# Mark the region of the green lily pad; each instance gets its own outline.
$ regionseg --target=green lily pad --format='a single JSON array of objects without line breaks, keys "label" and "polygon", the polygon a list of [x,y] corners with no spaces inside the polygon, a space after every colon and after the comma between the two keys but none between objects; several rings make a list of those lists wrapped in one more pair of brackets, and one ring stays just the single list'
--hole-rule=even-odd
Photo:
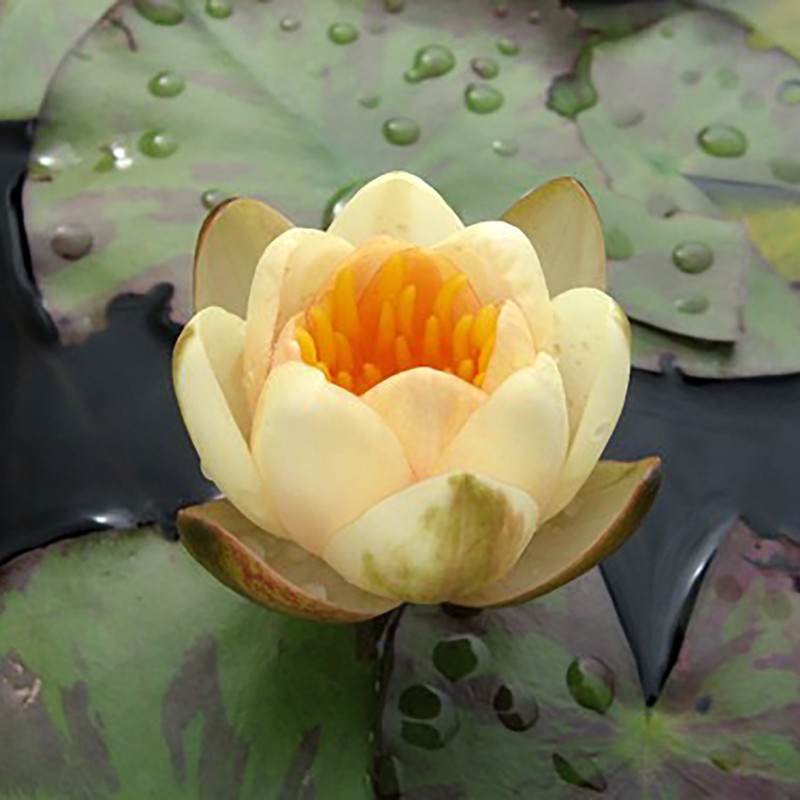
[{"label": "green lily pad", "polygon": [[[539,3],[535,19],[515,5],[496,15],[483,2],[418,4],[395,13],[376,0],[358,8],[338,0],[323,0],[301,17],[290,2],[234,1],[229,15],[209,14],[200,0],[160,1],[159,13],[176,8],[181,19],[173,24],[157,24],[150,4],[121,4],[116,11],[126,28],[97,25],[64,64],[52,84],[34,150],[24,201],[34,269],[49,308],[64,330],[87,329],[87,316],[99,323],[106,300],[122,290],[142,290],[162,279],[176,284],[175,316],[185,320],[191,310],[189,258],[205,211],[235,193],[261,197],[299,224],[318,226],[348,189],[389,168],[406,168],[430,180],[468,221],[499,217],[513,200],[537,184],[561,174],[577,176],[597,198],[608,236],[612,288],[633,318],[685,335],[729,341],[735,338],[742,264],[740,229],[714,220],[705,234],[718,253],[713,269],[691,280],[671,266],[674,247],[695,240],[704,221],[682,214],[668,220],[608,188],[605,175],[583,143],[575,123],[561,114],[551,89],[558,78],[570,74],[589,41],[576,16],[552,2]],[[688,284],[711,297],[706,313],[687,315],[674,304],[688,293]],[[64,226],[91,243],[76,257],[64,257]],[[352,26],[359,34],[344,43],[330,39],[336,25]],[[404,75],[431,60],[436,55],[424,78],[409,81]]]},{"label": "green lily pad", "polygon": [[[48,85],[60,62],[84,32],[114,4],[111,0],[82,0],[76,3],[65,3],[58,0],[5,0],[0,6],[0,120],[25,120],[37,117]],[[114,25],[112,14],[105,24]]]},{"label": "green lily pad", "polygon": [[632,360],[637,367],[655,372],[661,371],[661,361],[664,356],[673,356],[677,368],[686,375],[708,378],[752,377],[769,374],[779,375],[800,372],[800,292],[791,289],[783,278],[763,263],[754,263],[749,274],[746,303],[743,310],[743,324],[745,333],[735,345],[708,343],[704,344],[691,339],[672,336],[652,328],[634,324]]},{"label": "green lily pad", "polygon": [[123,533],[99,533],[26,554],[0,570],[0,796],[50,798],[143,798],[370,797],[366,776],[370,751],[369,734],[375,714],[374,666],[367,653],[359,653],[359,628],[309,623],[264,610],[222,587],[193,561],[178,544],[168,542],[150,530]]},{"label": "green lily pad", "polygon": [[[620,796],[649,798],[736,797],[793,794],[800,769],[800,706],[796,703],[800,665],[800,597],[792,583],[800,579],[800,547],[786,539],[764,540],[741,526],[723,544],[704,583],[678,662],[657,705],[644,706],[631,657],[600,575],[596,570],[547,596],[518,608],[484,612],[464,619],[426,608],[408,608],[398,633],[398,649],[385,718],[386,754],[393,759],[403,796],[424,796],[426,791],[466,797],[568,797],[573,787]],[[457,718],[450,737],[435,754],[404,737],[398,723],[402,693],[421,685]],[[481,672],[452,683],[441,676],[430,656],[439,642],[458,637],[478,636],[490,652]],[[511,708],[527,711],[529,725],[507,724]]]}]

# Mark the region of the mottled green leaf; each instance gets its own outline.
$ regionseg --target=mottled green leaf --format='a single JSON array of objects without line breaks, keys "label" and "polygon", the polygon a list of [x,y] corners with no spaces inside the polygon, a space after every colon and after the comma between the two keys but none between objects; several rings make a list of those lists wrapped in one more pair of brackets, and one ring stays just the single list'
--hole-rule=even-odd
[{"label": "mottled green leaf", "polygon": [[[793,796],[800,771],[800,603],[800,546],[787,539],[762,539],[741,526],[723,544],[704,583],[677,664],[658,703],[650,709],[643,704],[633,664],[608,595],[596,570],[548,596],[516,608],[457,617],[429,608],[408,608],[399,630],[398,649],[385,722],[386,758],[393,757],[394,773],[407,797],[436,792],[456,797],[539,798],[579,797],[577,787],[614,797],[659,798],[715,797],[748,798]],[[440,734],[443,744],[433,753],[404,733],[402,697],[416,691],[437,697],[437,714],[426,723]],[[456,637],[481,641],[489,651],[482,657],[481,668],[452,680],[435,667],[436,650]]]},{"label": "mottled green leaf", "polygon": [[28,553],[0,570],[0,796],[52,798],[157,798],[370,797],[366,780],[370,747],[368,739],[375,712],[373,664],[359,646],[359,628],[305,622],[264,610],[222,587],[187,555],[180,546],[144,531],[96,534]]}]

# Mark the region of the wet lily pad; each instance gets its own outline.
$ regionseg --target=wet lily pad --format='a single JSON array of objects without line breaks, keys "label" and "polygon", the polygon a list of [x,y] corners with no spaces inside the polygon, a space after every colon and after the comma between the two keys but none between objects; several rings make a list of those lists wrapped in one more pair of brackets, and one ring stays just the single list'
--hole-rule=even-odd
[{"label": "wet lily pad", "polygon": [[31,552],[0,568],[0,776],[0,796],[34,796],[38,798],[127,797],[326,797],[331,786],[350,798],[370,797],[365,777],[370,749],[368,738],[375,710],[373,663],[357,649],[359,634],[355,626],[328,626],[298,620],[264,610],[220,586],[175,543],[167,542],[153,531],[96,534]]},{"label": "wet lily pad", "polygon": [[[792,793],[800,765],[800,707],[796,702],[797,672],[800,667],[800,598],[792,583],[800,579],[800,547],[786,539],[767,540],[740,526],[725,542],[706,577],[678,662],[659,702],[652,709],[644,706],[631,657],[598,571],[592,572],[552,594],[523,606],[460,619],[431,609],[409,608],[398,632],[398,650],[385,721],[387,755],[395,760],[402,790],[409,797],[448,790],[453,796],[562,798],[575,786],[616,797],[692,797],[700,791],[714,797],[750,797],[766,792]],[[397,734],[398,703],[409,686],[424,685],[454,710],[458,727],[444,747],[433,754]],[[478,636],[490,651],[481,673],[451,683],[442,678],[430,656],[439,642],[458,637]],[[537,713],[529,726],[506,726],[503,717],[510,709],[536,705]]]},{"label": "wet lily pad", "polygon": [[78,3],[64,3],[57,0],[6,0],[0,7],[0,120],[26,120],[37,116],[48,85],[60,62],[83,33],[114,4],[111,0],[84,0]]}]

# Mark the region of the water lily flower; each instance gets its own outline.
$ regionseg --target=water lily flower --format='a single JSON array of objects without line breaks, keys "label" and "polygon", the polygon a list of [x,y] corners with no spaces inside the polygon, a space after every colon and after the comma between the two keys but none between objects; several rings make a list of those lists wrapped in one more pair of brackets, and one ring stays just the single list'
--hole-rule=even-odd
[{"label": "water lily flower", "polygon": [[174,384],[182,414],[204,471],[228,498],[183,510],[178,518],[182,540],[193,555],[226,585],[271,608],[319,619],[350,621],[376,616],[405,601],[484,607],[520,602],[553,589],[590,568],[630,534],[651,502],[660,476],[656,457],[633,463],[597,462],[621,414],[630,373],[630,329],[624,313],[604,291],[604,239],[594,204],[576,180],[560,178],[525,196],[500,219],[466,226],[433,188],[413,175],[394,171],[369,182],[348,202],[326,232],[294,226],[272,208],[247,198],[230,201],[212,212],[201,230],[196,254],[195,313],[174,347]]}]

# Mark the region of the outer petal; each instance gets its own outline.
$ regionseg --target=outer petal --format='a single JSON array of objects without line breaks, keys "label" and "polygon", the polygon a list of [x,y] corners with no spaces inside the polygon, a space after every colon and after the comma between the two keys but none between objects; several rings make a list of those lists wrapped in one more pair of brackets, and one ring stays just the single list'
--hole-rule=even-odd
[{"label": "outer petal", "polygon": [[549,592],[577,577],[598,563],[624,542],[636,529],[654,500],[661,479],[660,458],[649,458],[633,463],[603,462],[598,465],[572,502],[560,515],[541,526],[514,567],[503,579],[474,594],[457,599],[458,604],[476,607],[498,606],[521,603]]},{"label": "outer petal", "polygon": [[486,373],[482,388],[486,393],[491,393],[505,381],[510,375],[526,366],[532,366],[536,360],[536,349],[530,329],[520,308],[514,301],[508,300],[503,303],[497,322],[496,343]]},{"label": "outer petal", "polygon": [[462,473],[452,473],[420,482],[378,504],[334,535],[322,555],[329,564],[352,583],[367,591],[400,600],[428,603],[445,601],[457,595],[473,592],[496,580],[509,571],[529,541],[536,525],[537,509],[535,502],[524,492],[489,478]]},{"label": "outer petal", "polygon": [[362,396],[362,401],[375,410],[394,432],[403,447],[411,467],[418,480],[430,476],[435,462],[444,448],[449,444],[470,416],[486,398],[485,393],[459,378],[437,370],[423,367],[398,373],[378,384]]},{"label": "outer petal", "polygon": [[306,552],[292,542],[272,536],[259,529],[237,511],[229,502],[222,500],[182,510],[178,517],[178,527],[182,543],[199,562],[229,588],[262,605],[281,612],[328,622],[355,622],[371,618],[387,611],[397,603],[362,591],[348,583],[322,560]]},{"label": "outer petal", "polygon": [[320,370],[292,361],[270,374],[254,418],[252,447],[257,466],[274,496],[278,512],[292,538],[312,553],[320,553],[333,532],[352,521],[372,505],[405,487],[414,478],[399,441],[379,415],[351,393],[327,381]]},{"label": "outer petal", "polygon": [[511,299],[518,304],[526,318],[538,350],[549,349],[553,334],[553,320],[547,287],[537,254],[527,236],[516,227],[501,221],[490,221],[473,224],[432,248],[450,259],[468,276],[471,286],[484,304]]},{"label": "outer petal", "polygon": [[548,502],[553,491],[566,455],[568,443],[568,427],[565,395],[559,371],[552,357],[543,353],[537,357],[535,366],[521,369],[504,382],[468,420],[458,435],[442,454],[435,467],[435,472],[444,473],[460,470],[485,475],[521,489],[532,496],[541,509]]},{"label": "outer petal", "polygon": [[175,347],[173,359],[173,377],[175,390],[183,418],[198,454],[204,471],[243,513],[258,526],[277,535],[285,535],[285,530],[278,517],[253,461],[247,445],[250,428],[250,418],[241,383],[241,358],[244,339],[244,321],[221,308],[210,307],[195,315],[183,331]]},{"label": "outer petal", "polygon": [[220,205],[207,216],[200,231],[195,252],[194,298],[196,311],[212,306],[219,306],[244,318],[253,276],[261,254],[270,242],[293,225],[272,207],[252,199],[236,198]]},{"label": "outer petal", "polygon": [[554,496],[546,508],[544,519],[549,519],[567,505],[594,468],[615,427],[623,407],[630,375],[630,329],[624,313],[609,296],[598,290],[590,288],[578,288],[566,292],[555,299],[553,306],[556,317],[556,350],[559,355],[558,365],[567,395],[571,440],[568,456]]},{"label": "outer petal", "polygon": [[[258,261],[247,306],[247,321],[244,357],[245,375],[245,387],[250,405],[254,407],[266,376],[276,328],[280,329],[279,313],[285,319],[301,309],[282,309],[284,298],[282,288],[285,280],[292,276],[292,282],[299,294],[310,299],[328,279],[345,257],[352,252],[353,247],[343,240],[313,229],[293,228],[277,238],[266,248]],[[299,297],[293,297],[294,305],[298,305]]]},{"label": "outer petal", "polygon": [[463,228],[461,221],[438,193],[422,179],[405,172],[390,172],[375,179],[358,191],[332,223],[328,231],[357,245],[371,237],[383,235],[399,238],[418,245],[429,246]]},{"label": "outer petal", "polygon": [[570,177],[561,177],[545,183],[519,200],[501,218],[521,229],[533,242],[540,259],[551,297],[555,297],[572,288],[586,286],[604,289],[606,260],[603,230],[597,209],[589,194],[579,182]]}]

